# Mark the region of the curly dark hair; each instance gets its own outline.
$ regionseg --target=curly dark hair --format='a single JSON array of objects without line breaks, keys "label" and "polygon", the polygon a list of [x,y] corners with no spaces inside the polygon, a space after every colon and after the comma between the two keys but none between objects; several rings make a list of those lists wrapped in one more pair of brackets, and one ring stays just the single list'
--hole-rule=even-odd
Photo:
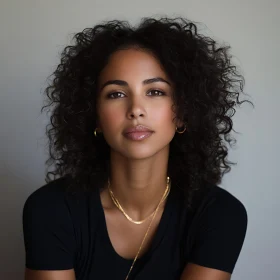
[{"label": "curly dark hair", "polygon": [[137,27],[131,27],[127,21],[114,20],[100,23],[92,28],[87,28],[74,35],[75,44],[64,48],[60,63],[54,72],[52,81],[45,90],[48,100],[48,104],[42,108],[41,112],[46,108],[53,109],[46,131],[49,141],[49,152],[50,156],[46,163],[49,167],[55,163],[55,170],[47,172],[45,181],[50,183],[52,174],[54,179],[66,175],[72,178],[73,186],[87,190],[103,185],[109,174],[109,147],[103,136],[95,137],[94,132],[97,122],[96,106],[97,96],[97,82],[100,73],[108,61],[111,54],[117,50],[135,47],[152,52],[158,59],[175,86],[174,107],[177,118],[187,124],[187,131],[183,134],[176,133],[170,144],[170,152],[168,164],[168,174],[172,179],[172,185],[184,190],[187,204],[190,208],[195,191],[203,188],[205,181],[214,184],[219,184],[223,175],[231,169],[230,165],[237,164],[227,160],[228,151],[227,142],[230,146],[237,141],[230,134],[233,129],[232,117],[235,113],[235,107],[245,102],[251,102],[247,100],[240,101],[239,96],[243,93],[244,79],[232,62],[232,56],[228,54],[229,46],[218,46],[215,40],[198,33],[196,24],[184,18],[169,18],[163,17],[159,19],[151,18],[143,18]]}]

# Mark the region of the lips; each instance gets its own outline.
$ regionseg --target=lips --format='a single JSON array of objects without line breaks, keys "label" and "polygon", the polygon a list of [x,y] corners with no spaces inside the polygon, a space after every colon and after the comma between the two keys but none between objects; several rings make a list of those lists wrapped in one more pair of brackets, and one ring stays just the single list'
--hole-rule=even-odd
[{"label": "lips", "polygon": [[131,127],[125,130],[124,132],[125,134],[127,133],[142,132],[153,132],[152,130],[147,127],[143,125],[136,125],[138,126]]},{"label": "lips", "polygon": [[142,125],[138,125],[134,127],[131,127],[125,130],[124,135],[127,138],[131,140],[135,140],[137,141],[145,139],[149,137],[153,134],[153,131],[146,127]]}]

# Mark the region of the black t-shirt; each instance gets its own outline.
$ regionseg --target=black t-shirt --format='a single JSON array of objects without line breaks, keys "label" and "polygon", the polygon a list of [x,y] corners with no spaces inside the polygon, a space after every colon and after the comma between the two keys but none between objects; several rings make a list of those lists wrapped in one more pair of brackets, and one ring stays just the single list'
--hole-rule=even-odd
[{"label": "black t-shirt", "polygon": [[[125,279],[133,260],[127,260],[118,255],[111,244],[106,227],[105,217],[98,188],[90,192],[79,192],[74,195],[65,190],[69,178],[63,177],[46,184],[31,194],[26,201],[23,210],[23,225],[26,256],[26,267],[35,270],[64,270],[74,268],[77,280],[102,279]],[[173,187],[170,192],[156,233],[150,248],[136,263],[130,275],[130,279],[144,280],[155,279],[168,280],[179,279],[186,264],[191,263],[232,273],[244,242],[247,226],[247,213],[242,203],[227,191],[215,185],[208,184],[197,200],[197,204],[194,211],[187,210],[184,204],[181,191]]]}]

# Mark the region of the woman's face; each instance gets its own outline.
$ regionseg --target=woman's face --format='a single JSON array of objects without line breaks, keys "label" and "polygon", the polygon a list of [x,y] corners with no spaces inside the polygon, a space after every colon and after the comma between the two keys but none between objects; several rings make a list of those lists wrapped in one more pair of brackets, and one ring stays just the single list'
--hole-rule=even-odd
[{"label": "woman's face", "polygon": [[[98,94],[97,111],[99,120],[98,127],[102,132],[108,144],[114,152],[118,153],[127,158],[136,159],[141,159],[150,157],[160,152],[169,151],[169,144],[174,136],[176,126],[173,120],[175,116],[172,110],[172,100],[173,88],[171,82],[155,57],[149,53],[141,50],[131,49],[126,50],[119,50],[112,54],[108,63],[101,73],[98,82]],[[138,132],[126,134],[126,129],[134,128],[138,125],[142,125],[148,128],[152,132]]]}]

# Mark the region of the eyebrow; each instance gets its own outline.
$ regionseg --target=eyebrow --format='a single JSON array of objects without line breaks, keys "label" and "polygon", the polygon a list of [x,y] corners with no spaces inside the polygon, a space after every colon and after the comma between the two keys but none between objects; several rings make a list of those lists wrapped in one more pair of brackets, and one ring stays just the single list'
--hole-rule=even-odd
[{"label": "eyebrow", "polygon": [[[109,80],[103,84],[100,89],[101,90],[105,87],[109,85],[115,85],[124,86],[128,86],[128,83],[126,81],[120,80]],[[157,82],[163,82],[168,84],[169,85],[171,84],[166,80],[160,77],[157,77],[153,78],[147,79],[142,82],[143,85],[145,85]]]}]

